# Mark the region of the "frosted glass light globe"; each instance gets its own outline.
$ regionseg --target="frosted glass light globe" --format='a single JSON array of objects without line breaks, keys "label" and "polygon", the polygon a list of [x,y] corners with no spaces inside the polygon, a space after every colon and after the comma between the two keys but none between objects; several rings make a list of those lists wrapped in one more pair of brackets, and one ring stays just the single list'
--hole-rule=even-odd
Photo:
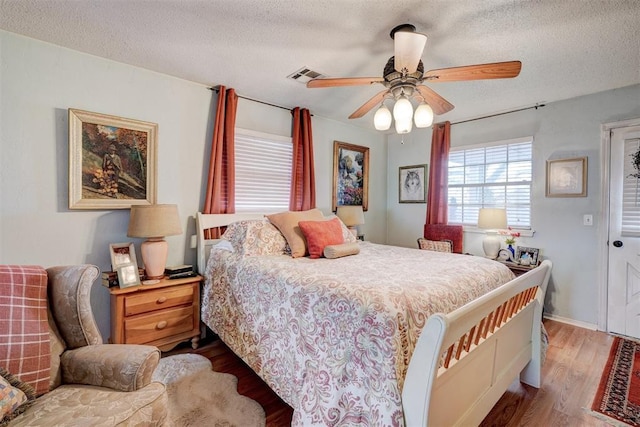
[{"label": "frosted glass light globe", "polygon": [[396,121],[404,121],[408,120],[411,121],[413,116],[413,107],[410,101],[403,94],[396,102],[393,109],[393,116]]},{"label": "frosted glass light globe", "polygon": [[374,125],[375,129],[381,131],[385,131],[389,129],[391,125],[392,120],[392,116],[390,111],[383,103],[376,112],[374,116]]},{"label": "frosted glass light globe", "polygon": [[417,108],[414,116],[415,124],[417,128],[424,128],[428,127],[432,125],[434,116],[432,108],[427,104],[423,102]]},{"label": "frosted glass light globe", "polygon": [[407,118],[409,119],[403,120],[396,120],[395,123],[395,128],[397,133],[400,134],[406,134],[412,131],[412,124],[413,122],[411,117]]}]

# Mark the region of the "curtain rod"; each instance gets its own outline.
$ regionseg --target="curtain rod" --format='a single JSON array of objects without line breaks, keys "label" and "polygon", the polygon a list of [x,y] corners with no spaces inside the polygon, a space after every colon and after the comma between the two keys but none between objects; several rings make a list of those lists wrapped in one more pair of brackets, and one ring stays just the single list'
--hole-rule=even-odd
[{"label": "curtain rod", "polygon": [[516,112],[524,111],[530,109],[536,109],[544,107],[547,104],[537,104],[534,106],[526,107],[509,111],[498,113],[493,114],[485,116],[479,117],[452,123],[450,124],[453,125],[460,124],[483,119],[495,117]]},{"label": "curtain rod", "polygon": [[[258,100],[240,95],[236,95],[240,98],[258,103],[264,104],[265,105],[274,107],[282,109],[289,111],[293,111],[291,110],[293,109],[285,107],[273,104],[263,101]],[[210,87],[209,89],[216,92],[219,92],[219,88],[215,87]]]}]

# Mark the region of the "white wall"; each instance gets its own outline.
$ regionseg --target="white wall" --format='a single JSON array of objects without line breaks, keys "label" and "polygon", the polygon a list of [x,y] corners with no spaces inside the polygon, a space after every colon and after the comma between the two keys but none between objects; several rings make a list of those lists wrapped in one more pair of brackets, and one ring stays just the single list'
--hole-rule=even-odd
[{"label": "white wall", "polygon": [[[541,255],[552,260],[554,264],[545,310],[554,315],[593,325],[597,324],[599,277],[598,273],[602,260],[598,259],[598,235],[600,228],[607,226],[597,221],[601,214],[601,124],[621,120],[640,117],[640,85],[623,88],[549,104],[545,107],[451,126],[451,146],[468,145],[534,135],[533,149],[532,222],[535,235],[529,238],[518,238],[517,245],[541,248]],[[431,133],[423,137],[426,144],[417,146],[415,140],[400,146],[395,135],[389,141],[389,174],[387,183],[389,190],[388,208],[389,212],[388,243],[404,246],[415,246],[415,237],[421,235],[426,213],[426,204],[419,207],[397,203],[397,170],[399,166],[429,162]],[[546,159],[588,156],[588,196],[584,198],[545,198]],[[465,251],[482,255],[481,234],[465,232]],[[594,214],[594,226],[582,226],[583,214]]]},{"label": "white wall", "polygon": [[[216,98],[209,89],[197,84],[70,50],[6,32],[0,32],[0,264],[37,264],[45,266],[92,263],[104,270],[110,270],[109,244],[133,241],[139,246],[140,240],[126,237],[129,210],[68,210],[68,107],[158,123],[158,202],[178,204],[184,234],[167,238],[170,248],[168,264],[195,263],[195,251],[190,248],[190,236],[195,233],[194,214],[203,206],[214,110]],[[372,183],[373,188],[365,232],[371,232],[372,239],[383,243],[386,232],[384,210],[386,205],[385,164],[386,149],[384,139],[378,134],[320,118],[313,117],[318,206],[329,214],[332,161],[332,144],[334,139],[372,147],[371,162],[377,173]],[[290,135],[291,117],[289,111],[241,100],[238,110],[238,126],[265,132]],[[97,283],[92,292],[92,303],[99,327],[105,339],[109,336],[109,293]]]}]

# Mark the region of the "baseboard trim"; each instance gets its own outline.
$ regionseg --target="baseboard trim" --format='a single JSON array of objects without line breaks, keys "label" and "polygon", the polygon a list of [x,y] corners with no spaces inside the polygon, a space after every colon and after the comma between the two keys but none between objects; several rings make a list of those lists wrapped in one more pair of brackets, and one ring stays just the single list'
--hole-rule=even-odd
[{"label": "baseboard trim", "polygon": [[597,331],[598,329],[597,324],[579,321],[551,314],[544,314],[544,318],[552,320],[571,325],[591,330]]}]

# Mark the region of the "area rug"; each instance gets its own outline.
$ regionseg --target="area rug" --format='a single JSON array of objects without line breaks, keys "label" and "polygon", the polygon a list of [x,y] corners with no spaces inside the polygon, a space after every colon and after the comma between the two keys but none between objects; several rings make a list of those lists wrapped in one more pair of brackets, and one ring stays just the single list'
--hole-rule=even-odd
[{"label": "area rug", "polygon": [[162,358],[153,376],[153,380],[164,383],[167,389],[169,405],[167,426],[181,427],[186,426],[238,427],[265,426],[265,413],[262,407],[255,401],[237,393],[237,378],[232,375],[213,371],[211,363],[207,358],[194,354],[181,354]]},{"label": "area rug", "polygon": [[615,336],[608,359],[592,406],[592,410],[607,417],[632,426],[640,426],[640,342],[630,340]]}]

